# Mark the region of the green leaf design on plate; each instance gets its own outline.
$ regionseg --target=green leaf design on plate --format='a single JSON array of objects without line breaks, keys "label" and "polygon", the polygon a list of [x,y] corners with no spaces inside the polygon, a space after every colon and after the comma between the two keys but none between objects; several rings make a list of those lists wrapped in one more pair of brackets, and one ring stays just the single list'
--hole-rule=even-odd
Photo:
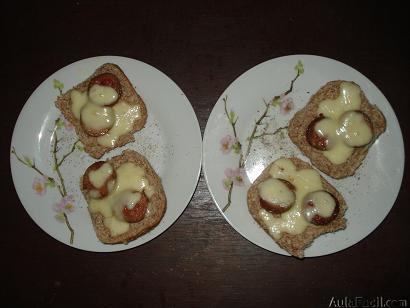
[{"label": "green leaf design on plate", "polygon": [[236,120],[236,115],[234,111],[232,109],[229,114],[229,122],[230,120],[231,124],[235,124]]},{"label": "green leaf design on plate", "polygon": [[233,151],[234,149],[234,153],[239,154],[240,154],[241,148],[242,147],[240,142],[238,141],[236,141],[232,146]]},{"label": "green leaf design on plate", "polygon": [[59,129],[60,129],[64,127],[64,121],[60,118],[58,118],[55,123],[58,130]]},{"label": "green leaf design on plate", "polygon": [[34,164],[32,160],[28,157],[27,156],[23,156],[24,159],[28,166],[32,167]]},{"label": "green leaf design on plate", "polygon": [[232,179],[228,178],[225,178],[223,181],[223,186],[224,184],[225,188],[229,189],[233,184],[233,183]]},{"label": "green leaf design on plate", "polygon": [[80,152],[84,152],[84,146],[82,144],[78,143],[75,145],[75,146],[77,150],[82,151]]},{"label": "green leaf design on plate", "polygon": [[54,188],[56,185],[55,181],[53,180],[55,179],[50,178],[49,177],[45,183],[46,188],[47,187]]},{"label": "green leaf design on plate", "polygon": [[280,106],[281,103],[280,98],[281,97],[277,97],[273,99],[271,103],[271,104],[273,107],[277,107]]},{"label": "green leaf design on plate", "polygon": [[53,79],[53,85],[54,89],[58,89],[58,90],[62,91],[64,87],[64,84],[58,80],[57,79]]},{"label": "green leaf design on plate", "polygon": [[57,213],[55,216],[56,219],[61,222],[65,222],[65,218],[63,212],[59,212],[61,213]]},{"label": "green leaf design on plate", "polygon": [[301,60],[299,60],[296,65],[295,68],[296,71],[298,75],[300,75],[304,73],[304,66]]}]

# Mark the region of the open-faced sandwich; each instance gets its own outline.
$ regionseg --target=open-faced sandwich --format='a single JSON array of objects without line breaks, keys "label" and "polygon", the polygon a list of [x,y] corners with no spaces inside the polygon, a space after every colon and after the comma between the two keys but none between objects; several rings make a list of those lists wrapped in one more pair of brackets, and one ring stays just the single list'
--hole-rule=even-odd
[{"label": "open-faced sandwich", "polygon": [[353,82],[338,80],[329,82],[315,93],[305,107],[296,113],[289,123],[289,137],[318,169],[332,177],[338,179],[353,175],[366,156],[371,145],[386,128],[386,122],[382,113],[375,105],[371,105],[360,87]]},{"label": "open-faced sandwich", "polygon": [[64,116],[75,128],[77,134],[84,147],[86,152],[95,158],[99,158],[105,153],[117,147],[119,147],[135,140],[133,134],[143,128],[147,120],[147,112],[145,103],[137,93],[129,80],[122,70],[116,64],[106,63],[101,66],[86,80],[75,86],[70,90],[58,97],[55,105],[60,109]]},{"label": "open-faced sandwich", "polygon": [[323,234],[337,231],[346,228],[346,220],[344,216],[346,209],[346,204],[341,194],[307,163],[297,158],[281,158],[271,163],[261,174],[249,188],[247,196],[248,209],[255,220],[272,238],[282,248],[290,254],[299,258],[304,258],[304,249],[311,245],[315,238]]},{"label": "open-faced sandwich", "polygon": [[88,208],[96,234],[100,241],[107,244],[126,243],[144,234],[156,226],[161,220],[166,210],[166,197],[159,177],[146,158],[137,152],[130,150],[125,150],[122,154],[105,161],[98,161],[87,168],[81,180],[81,189],[88,204]]}]

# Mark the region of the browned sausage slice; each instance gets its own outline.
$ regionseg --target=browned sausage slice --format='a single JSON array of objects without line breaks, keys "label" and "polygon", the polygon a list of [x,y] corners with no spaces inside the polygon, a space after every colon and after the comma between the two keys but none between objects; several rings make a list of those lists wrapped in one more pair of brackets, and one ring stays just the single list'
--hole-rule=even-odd
[{"label": "browned sausage slice", "polygon": [[117,100],[111,104],[109,105],[111,106],[115,104],[121,96],[122,92],[121,84],[119,80],[114,74],[110,73],[103,73],[101,74],[96,76],[91,79],[88,86],[88,91],[94,85],[98,85],[111,87],[112,88],[117,92],[118,96]]},{"label": "browned sausage slice", "polygon": [[[326,191],[315,191],[317,192],[310,193],[304,198],[302,207],[304,216],[307,220],[313,224],[318,225],[326,225],[332,222],[338,215],[340,210],[340,206],[338,200],[330,193]],[[313,196],[318,193],[324,193],[332,198],[327,200],[332,200],[335,202],[330,202],[329,206],[333,206],[333,212],[328,216],[324,216],[319,214],[317,205],[315,203]]]},{"label": "browned sausage slice", "polygon": [[309,125],[306,132],[306,139],[309,144],[314,148],[318,150],[323,151],[327,150],[328,140],[325,136],[321,136],[317,133],[315,129],[315,125],[325,117],[322,116],[318,116],[320,117],[315,118]]},{"label": "browned sausage slice", "polygon": [[[282,203],[284,204],[276,204],[263,199],[264,198],[260,198],[260,203],[261,207],[270,212],[273,214],[279,214],[283,213],[287,211],[293,206],[294,202],[288,204]],[[286,185],[293,194],[295,200],[296,196],[295,195],[295,186],[288,181],[287,181],[283,179],[277,178],[275,179],[279,180]]]},{"label": "browned sausage slice", "polygon": [[126,221],[130,223],[134,223],[142,220],[145,216],[146,210],[147,212],[148,203],[148,199],[144,193],[142,193],[141,196],[140,200],[130,209],[126,206],[123,207],[122,213],[125,220]]},{"label": "browned sausage slice", "polygon": [[112,172],[105,180],[101,187],[95,187],[90,178],[90,172],[95,171],[101,168],[106,162],[102,161],[98,161],[89,166],[86,170],[83,177],[82,182],[82,188],[91,198],[96,199],[100,199],[108,195],[113,188],[113,184],[117,176],[115,170],[111,165]]}]

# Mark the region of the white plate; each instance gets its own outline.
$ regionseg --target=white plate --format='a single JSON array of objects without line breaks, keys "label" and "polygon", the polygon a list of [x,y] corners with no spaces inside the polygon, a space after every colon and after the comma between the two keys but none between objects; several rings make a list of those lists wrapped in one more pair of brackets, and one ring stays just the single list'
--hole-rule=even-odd
[{"label": "white plate", "polygon": [[306,257],[320,256],[336,252],[351,246],[363,239],[381,223],[395,202],[402,181],[404,162],[404,151],[402,135],[396,116],[388,101],[373,83],[353,68],[334,60],[317,56],[305,55],[293,55],[270,60],[253,67],[238,78],[225,90],[215,105],[206,126],[203,143],[203,169],[209,189],[218,208],[231,226],[247,239],[259,246],[276,253],[287,255],[257,224],[250,215],[247,208],[246,194],[249,186],[269,163],[280,156],[297,156],[308,161],[292,143],[284,131],[273,136],[269,135],[254,140],[243,173],[244,185],[239,186],[234,183],[232,193],[232,203],[225,212],[221,211],[227,203],[228,192],[223,185],[224,178],[240,175],[239,171],[225,173],[226,168],[238,169],[239,155],[232,150],[225,155],[221,149],[221,139],[228,135],[233,136],[233,129],[224,110],[224,98],[227,98],[227,112],[234,111],[237,120],[235,128],[244,153],[248,147],[247,139],[251,134],[257,120],[265,109],[264,101],[268,102],[288,89],[292,80],[296,75],[295,65],[301,60],[305,71],[295,81],[293,91],[279,101],[282,106],[286,105],[285,98],[293,100],[294,108],[287,114],[282,114],[279,106],[269,108],[269,118],[264,119],[268,126],[260,125],[256,133],[273,133],[277,128],[286,126],[295,112],[304,106],[312,94],[328,81],[341,79],[353,81],[360,85],[371,103],[376,104],[387,118],[387,129],[372,146],[363,164],[353,177],[341,180],[335,180],[325,176],[344,196],[348,205],[346,216],[348,222],[345,230],[319,237],[305,252]]},{"label": "white plate", "polygon": [[[54,164],[52,154],[54,142],[52,134],[56,119],[64,117],[53,104],[60,90],[53,88],[54,80],[64,83],[63,93],[90,76],[98,66],[108,62],[115,63],[121,67],[147,105],[148,119],[145,128],[134,134],[136,141],[106,154],[100,160],[104,160],[119,154],[126,148],[133,149],[145,155],[161,178],[167,198],[167,209],[165,215],[157,227],[145,235],[126,245],[105,245],[98,241],[93,229],[85,201],[79,188],[79,178],[88,166],[96,160],[77,149],[65,159],[60,168],[68,194],[74,197],[74,210],[67,215],[69,223],[74,230],[74,240],[72,247],[90,251],[118,251],[138,246],[155,238],[173,224],[185,209],[195,190],[200,173],[202,148],[201,134],[198,122],[192,107],[181,89],[167,76],[148,64],[132,59],[114,56],[102,56],[82,60],[69,65],[51,75],[32,94],[21,111],[13,132],[11,147],[23,161],[27,158],[35,163],[36,167],[45,174],[59,180],[57,173],[53,168]],[[33,180],[37,183],[38,192],[42,191],[41,176],[33,169],[20,162],[11,152],[11,169],[14,183],[21,202],[30,216],[43,230],[56,239],[70,246],[70,233],[67,225],[54,217],[59,213],[54,210],[54,204],[60,201],[61,197],[56,187],[47,187],[45,193],[36,193],[33,188]],[[77,138],[73,130],[64,126],[57,130],[60,139],[58,155],[59,159],[70,150]]]}]

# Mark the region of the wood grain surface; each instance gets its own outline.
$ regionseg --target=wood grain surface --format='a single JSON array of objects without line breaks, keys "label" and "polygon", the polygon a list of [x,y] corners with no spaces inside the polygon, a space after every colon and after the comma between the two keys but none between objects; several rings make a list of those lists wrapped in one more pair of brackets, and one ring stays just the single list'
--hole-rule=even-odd
[{"label": "wood grain surface", "polygon": [[252,244],[236,232],[222,217],[213,202],[202,174],[190,204],[178,220],[158,238],[137,248],[117,253],[93,253],[77,250],[56,241],[40,229],[29,217],[20,202],[14,188],[10,170],[10,145],[13,129],[19,113],[29,96],[43,80],[59,69],[77,60],[98,55],[118,55],[138,59],[159,69],[175,81],[187,95],[196,113],[203,133],[210,112],[224,89],[243,72],[264,61],[280,56],[292,54],[314,54],[336,59],[355,68],[375,83],[388,99],[398,116],[408,153],[409,113],[409,23],[406,9],[397,2],[319,1],[200,1],[77,1],[2,2],[2,44],[3,54],[1,144],[1,191],[3,211],[1,244],[3,257],[1,298],[13,307],[329,307],[332,297],[337,299],[361,297],[365,298],[406,299],[410,306],[408,282],[409,266],[409,172],[407,164],[400,193],[390,213],[380,226],[364,240],[345,250],[329,256],[299,260],[269,252]]}]

